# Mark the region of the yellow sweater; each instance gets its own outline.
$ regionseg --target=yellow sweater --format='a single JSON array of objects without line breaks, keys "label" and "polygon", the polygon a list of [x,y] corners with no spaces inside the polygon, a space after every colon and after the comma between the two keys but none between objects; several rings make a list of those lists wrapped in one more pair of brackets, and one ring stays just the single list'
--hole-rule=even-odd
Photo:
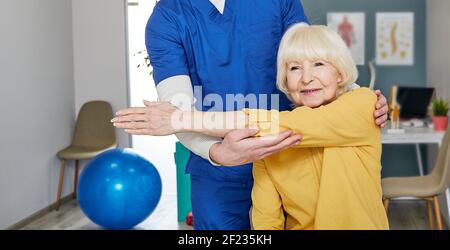
[{"label": "yellow sweater", "polygon": [[249,123],[259,125],[261,135],[269,134],[278,129],[283,130],[290,129],[304,136],[299,145],[253,163],[254,184],[252,195],[252,221],[254,229],[388,229],[388,221],[382,202],[381,177],[381,139],[380,130],[374,123],[373,113],[377,96],[368,88],[360,88],[344,94],[331,103],[317,108],[300,107],[288,112],[260,110],[244,110],[249,116]]}]

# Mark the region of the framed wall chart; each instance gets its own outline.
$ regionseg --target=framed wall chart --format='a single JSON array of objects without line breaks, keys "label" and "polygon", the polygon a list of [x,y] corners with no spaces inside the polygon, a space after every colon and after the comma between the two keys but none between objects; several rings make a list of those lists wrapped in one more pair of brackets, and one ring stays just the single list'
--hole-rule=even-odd
[{"label": "framed wall chart", "polygon": [[342,38],[347,45],[351,52],[354,60],[357,65],[364,65],[365,61],[365,12],[328,12],[327,15],[327,26],[331,28],[337,32]]},{"label": "framed wall chart", "polygon": [[414,65],[414,13],[410,12],[387,12],[383,13],[381,12],[376,14],[376,63],[379,65]]}]

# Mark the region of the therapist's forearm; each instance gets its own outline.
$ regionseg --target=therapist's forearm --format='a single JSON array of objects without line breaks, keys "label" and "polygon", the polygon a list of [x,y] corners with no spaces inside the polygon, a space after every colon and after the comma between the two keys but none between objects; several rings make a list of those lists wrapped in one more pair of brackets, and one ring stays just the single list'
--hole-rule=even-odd
[{"label": "therapist's forearm", "polygon": [[[174,99],[173,97],[180,94],[189,97],[181,99],[191,99],[187,102],[190,102],[193,104],[194,101],[192,85],[189,76],[183,75],[179,75],[164,80],[160,83],[156,87],[158,94],[159,99],[162,101],[170,101]],[[214,137],[198,133],[190,132],[185,133],[179,133],[175,134],[175,135],[183,145],[195,154],[207,160],[213,165],[220,166],[216,163],[210,158],[210,149],[213,145],[222,141],[220,137]],[[188,103],[183,104],[185,105],[178,105],[175,103],[176,106],[183,110],[188,110],[192,106]]]}]

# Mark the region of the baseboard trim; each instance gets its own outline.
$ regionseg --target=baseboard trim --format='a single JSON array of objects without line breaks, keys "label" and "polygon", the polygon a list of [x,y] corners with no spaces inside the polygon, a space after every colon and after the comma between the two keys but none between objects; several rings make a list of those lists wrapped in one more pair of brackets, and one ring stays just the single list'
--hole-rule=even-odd
[{"label": "baseboard trim", "polygon": [[[32,222],[44,216],[50,212],[54,211],[56,208],[56,201],[48,206],[36,212],[22,220],[16,223],[11,226],[6,228],[6,230],[19,230],[27,225]],[[72,194],[67,195],[62,198],[61,199],[61,206],[66,203],[72,200],[73,199]]]},{"label": "baseboard trim", "polygon": [[[56,207],[56,202],[36,212],[22,220],[11,226],[5,229],[8,230],[19,230],[34,221],[44,216],[50,212],[54,211]],[[68,194],[70,195],[64,196],[61,200],[61,206],[66,203],[67,203],[73,199],[72,194]],[[441,211],[442,222],[445,230],[446,229],[450,229],[450,224],[445,218],[442,214],[442,212]]]}]

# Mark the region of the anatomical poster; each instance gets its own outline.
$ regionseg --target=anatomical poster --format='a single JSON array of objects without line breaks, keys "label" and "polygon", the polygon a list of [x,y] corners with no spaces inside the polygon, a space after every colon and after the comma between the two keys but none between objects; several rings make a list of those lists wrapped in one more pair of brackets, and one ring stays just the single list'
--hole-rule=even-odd
[{"label": "anatomical poster", "polygon": [[327,26],[331,28],[337,32],[342,38],[351,52],[354,60],[357,65],[364,65],[365,59],[365,12],[331,12],[327,14]]},{"label": "anatomical poster", "polygon": [[411,12],[385,12],[385,13],[376,13],[376,63],[379,65],[413,65],[414,61],[414,14]]}]

